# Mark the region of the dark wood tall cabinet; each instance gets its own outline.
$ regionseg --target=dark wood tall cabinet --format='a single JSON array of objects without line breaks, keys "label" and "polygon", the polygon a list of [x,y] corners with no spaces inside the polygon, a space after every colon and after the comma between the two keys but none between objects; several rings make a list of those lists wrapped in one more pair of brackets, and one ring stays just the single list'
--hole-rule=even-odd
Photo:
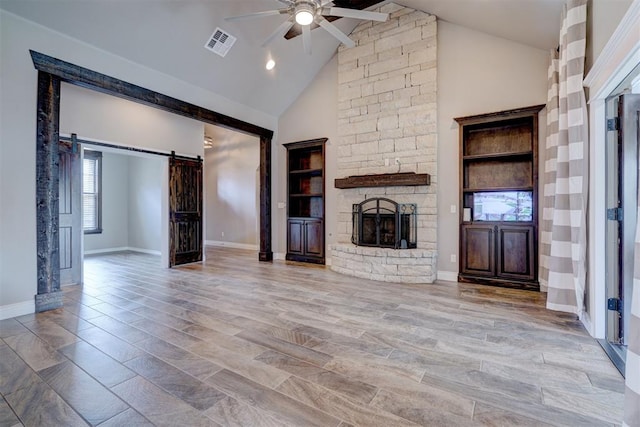
[{"label": "dark wood tall cabinet", "polygon": [[288,181],[287,208],[287,250],[286,259],[289,260],[321,264],[325,264],[325,228],[324,224],[325,210],[325,145],[327,138],[317,139],[284,144],[287,150],[287,177]]},{"label": "dark wood tall cabinet", "polygon": [[459,123],[460,155],[460,262],[459,280],[463,281],[529,289],[540,289],[537,278],[538,254],[538,114],[544,105],[530,107],[454,119]]}]

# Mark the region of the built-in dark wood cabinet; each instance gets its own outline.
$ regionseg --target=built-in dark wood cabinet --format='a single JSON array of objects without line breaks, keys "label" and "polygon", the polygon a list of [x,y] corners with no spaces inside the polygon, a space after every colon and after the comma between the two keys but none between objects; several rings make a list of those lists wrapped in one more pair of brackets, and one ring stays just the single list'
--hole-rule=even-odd
[{"label": "built-in dark wood cabinet", "polygon": [[325,145],[327,138],[318,139],[284,144],[287,150],[287,177],[288,181],[287,210],[287,260],[324,264],[325,260],[325,229],[324,225],[325,209]]},{"label": "built-in dark wood cabinet", "polygon": [[530,107],[454,119],[459,123],[460,155],[460,263],[459,280],[464,281],[530,289],[539,289],[537,278],[538,182],[538,114],[544,105]]}]

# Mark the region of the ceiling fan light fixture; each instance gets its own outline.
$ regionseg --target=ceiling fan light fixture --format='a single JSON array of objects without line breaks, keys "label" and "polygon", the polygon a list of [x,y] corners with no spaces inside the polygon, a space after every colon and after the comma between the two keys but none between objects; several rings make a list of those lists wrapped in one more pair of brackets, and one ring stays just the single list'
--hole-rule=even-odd
[{"label": "ceiling fan light fixture", "polygon": [[307,1],[298,1],[295,6],[295,19],[297,23],[303,26],[310,25],[314,20],[317,5],[313,2]]}]

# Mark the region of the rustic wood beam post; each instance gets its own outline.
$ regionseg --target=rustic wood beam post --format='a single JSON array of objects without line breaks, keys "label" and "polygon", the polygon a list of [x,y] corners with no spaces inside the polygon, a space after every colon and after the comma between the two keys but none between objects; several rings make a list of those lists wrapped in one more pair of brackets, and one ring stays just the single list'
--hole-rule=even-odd
[{"label": "rustic wood beam post", "polygon": [[271,213],[271,145],[272,141],[271,137],[264,136],[260,136],[260,229],[260,244],[259,261],[273,261],[272,242]]},{"label": "rustic wood beam post", "polygon": [[63,303],[60,289],[59,246],[59,129],[60,94],[61,81],[59,77],[39,70],[38,75],[37,104],[36,167],[36,204],[37,226],[37,295],[35,295],[35,311],[40,312],[61,307]]}]

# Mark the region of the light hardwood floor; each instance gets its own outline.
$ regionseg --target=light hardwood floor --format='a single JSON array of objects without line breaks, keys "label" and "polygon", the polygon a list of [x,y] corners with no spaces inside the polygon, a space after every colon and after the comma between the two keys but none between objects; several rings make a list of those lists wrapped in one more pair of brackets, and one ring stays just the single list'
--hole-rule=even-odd
[{"label": "light hardwood floor", "polygon": [[112,426],[151,425],[184,426],[201,425],[246,426],[455,426],[478,425],[505,426],[523,425],[600,426],[621,424],[624,381],[596,342],[591,339],[574,316],[545,310],[543,296],[539,293],[466,284],[400,285],[346,277],[322,267],[280,262],[258,263],[256,253],[232,249],[207,249],[207,263],[167,270],[159,267],[159,258],[129,252],[85,259],[85,285],[64,288],[64,309],[0,321],[0,426],[91,425]]}]

